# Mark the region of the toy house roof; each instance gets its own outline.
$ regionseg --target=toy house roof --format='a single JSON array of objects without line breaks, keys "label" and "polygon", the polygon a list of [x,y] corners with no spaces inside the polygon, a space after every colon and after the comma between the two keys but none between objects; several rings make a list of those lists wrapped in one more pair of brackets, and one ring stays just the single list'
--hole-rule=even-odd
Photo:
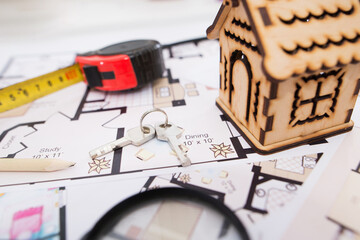
[{"label": "toy house roof", "polygon": [[265,72],[270,78],[278,80],[284,80],[292,76],[296,75],[344,65],[360,61],[360,0],[354,0],[267,0],[224,0],[220,9],[213,23],[207,30],[207,34],[208,38],[213,39],[218,38],[223,24],[232,8],[243,4],[259,46],[261,54],[263,55],[263,64]]}]

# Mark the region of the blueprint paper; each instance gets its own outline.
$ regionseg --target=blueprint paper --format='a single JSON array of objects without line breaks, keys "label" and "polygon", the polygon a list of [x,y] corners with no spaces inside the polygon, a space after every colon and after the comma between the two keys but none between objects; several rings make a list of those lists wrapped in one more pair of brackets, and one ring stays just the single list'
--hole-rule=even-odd
[{"label": "blueprint paper", "polygon": [[[146,111],[155,107],[165,110],[170,121],[186,130],[180,140],[189,150],[188,155],[195,168],[210,163],[237,161],[250,162],[272,159],[277,156],[283,156],[301,154],[305,148],[307,154],[316,153],[326,149],[326,145],[341,138],[331,138],[318,145],[304,146],[274,155],[262,156],[255,153],[215,105],[218,92],[214,85],[218,75],[208,71],[208,62],[212,62],[212,69],[216,69],[218,51],[213,50],[218,46],[217,41],[203,40],[166,46],[164,53],[167,70],[164,77],[137,91],[117,92],[102,92],[88,89],[83,82],[44,97],[23,108],[22,112],[16,113],[11,118],[10,113],[5,112],[0,120],[2,134],[0,136],[0,157],[33,158],[59,158],[76,162],[76,166],[60,172],[39,174],[35,173],[3,173],[0,177],[0,185],[5,185],[51,181],[61,179],[79,179],[102,175],[103,176],[140,172],[147,176],[155,174],[157,169],[166,169],[170,172],[177,171],[180,165],[178,160],[166,142],[152,140],[139,147],[130,145],[94,160],[89,157],[88,151],[124,136],[127,130],[139,125],[141,115]],[[21,56],[11,59],[3,75],[10,79],[16,74],[26,77],[35,75],[44,64],[46,70],[53,69],[72,63],[74,55],[59,54],[58,56]],[[155,154],[151,161],[140,161],[135,154],[142,148]],[[157,114],[151,114],[145,118],[144,123],[153,124],[160,121],[164,121],[164,117]],[[198,66],[192,70],[191,66]]]},{"label": "blueprint paper", "polygon": [[50,189],[40,189],[32,191],[24,191],[0,193],[0,239],[36,239],[47,238],[58,239],[62,235],[61,230],[66,226],[61,226],[65,220],[65,211],[64,213],[65,203],[64,188],[54,188]]},{"label": "blueprint paper", "polygon": [[[11,187],[21,192],[19,183],[26,188],[31,184],[42,191],[44,185],[60,185],[67,197],[65,222],[67,226],[63,233],[70,239],[77,239],[84,235],[103,214],[117,203],[133,194],[153,188],[171,186],[197,189],[217,198],[229,207],[242,221],[251,235],[256,239],[262,239],[274,226],[262,227],[261,223],[274,217],[276,220],[283,207],[300,199],[292,210],[293,216],[300,208],[305,190],[310,191],[316,182],[309,181],[320,175],[347,134],[331,137],[310,145],[306,145],[271,155],[263,156],[255,153],[232,124],[215,105],[215,100],[218,95],[218,41],[196,40],[178,44],[169,45],[164,48],[164,57],[167,70],[163,78],[137,91],[129,91],[121,93],[107,93],[88,89],[84,83],[79,83],[37,100],[30,104],[11,111],[0,114],[0,157],[31,158],[59,158],[76,162],[74,167],[58,172],[40,173],[0,173],[0,185],[11,191]],[[127,146],[94,160],[89,157],[89,151],[99,146],[122,137],[128,129],[138,126],[142,113],[155,107],[165,110],[171,122],[185,129],[180,141],[188,148],[188,155],[192,162],[192,167],[183,168],[167,143],[154,139],[139,147]],[[48,56],[16,56],[9,60],[2,72],[5,80],[2,86],[8,85],[11,79],[22,80],[44,73],[67,65],[73,62],[74,54],[53,54]],[[144,124],[153,124],[164,121],[164,116],[159,113],[153,113],[144,118]],[[155,155],[146,161],[137,158],[136,154],[141,148]],[[353,118],[357,127],[359,116],[355,114]],[[106,195],[113,196],[105,201],[100,200]],[[91,212],[85,220],[80,218]]]},{"label": "blueprint paper", "polygon": [[[360,235],[359,221],[358,219],[360,206],[359,203],[360,165],[359,156],[359,150],[360,132],[359,128],[355,128],[351,133],[347,135],[343,143],[322,173],[319,179],[304,203],[300,205],[301,211],[297,212],[287,228],[284,231],[284,239],[290,236],[294,239],[302,239],[311,237],[318,239],[357,239]],[[307,221],[310,217],[313,221]]]}]

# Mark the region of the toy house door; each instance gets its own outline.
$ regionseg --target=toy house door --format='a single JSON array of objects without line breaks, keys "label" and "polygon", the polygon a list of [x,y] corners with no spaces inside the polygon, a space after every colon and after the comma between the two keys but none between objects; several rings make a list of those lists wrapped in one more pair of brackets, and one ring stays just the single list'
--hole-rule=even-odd
[{"label": "toy house door", "polygon": [[253,76],[250,64],[245,54],[241,50],[237,50],[232,53],[230,58],[230,62],[229,71],[230,75],[229,82],[229,102],[231,106],[231,110],[236,117],[240,122],[246,126],[248,123],[250,115],[251,89]]}]

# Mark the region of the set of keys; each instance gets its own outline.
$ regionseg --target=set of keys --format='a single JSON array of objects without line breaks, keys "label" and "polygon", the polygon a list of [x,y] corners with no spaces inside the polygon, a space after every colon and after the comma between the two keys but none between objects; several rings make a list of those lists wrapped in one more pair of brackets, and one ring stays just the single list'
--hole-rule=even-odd
[{"label": "set of keys", "polygon": [[[168,142],[170,146],[177,156],[180,161],[182,166],[186,167],[191,165],[191,162],[187,155],[183,145],[179,140],[179,139],[184,131],[184,129],[169,122],[167,115],[163,110],[155,108],[144,113],[140,120],[140,126],[130,129],[126,132],[125,136],[121,138],[109,143],[99,147],[89,152],[92,159],[97,158],[113,151],[131,144],[137,146],[139,146],[147,142],[156,137],[159,140]],[[166,118],[165,123],[156,123],[155,128],[151,125],[143,125],[142,123],[145,116],[152,112],[156,111],[165,114]]]}]

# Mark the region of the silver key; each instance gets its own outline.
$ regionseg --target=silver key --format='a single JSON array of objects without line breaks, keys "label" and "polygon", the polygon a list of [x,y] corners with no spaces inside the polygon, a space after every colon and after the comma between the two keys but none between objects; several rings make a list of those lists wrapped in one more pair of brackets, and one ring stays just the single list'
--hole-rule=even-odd
[{"label": "silver key", "polygon": [[181,128],[171,123],[169,123],[165,128],[165,124],[163,124],[159,123],[155,125],[155,128],[157,139],[163,141],[167,141],[171,147],[175,152],[183,167],[192,165],[190,160],[182,149],[182,145],[178,140],[181,136],[184,130]]},{"label": "silver key", "polygon": [[109,143],[99,147],[89,152],[90,155],[92,159],[102,156],[115,150],[116,149],[126,146],[130,144],[137,146],[139,146],[152,139],[155,137],[155,130],[153,126],[149,125],[145,125],[143,126],[146,131],[146,133],[145,133],[141,130],[140,126],[130,129],[126,132],[125,136],[121,138]]}]

